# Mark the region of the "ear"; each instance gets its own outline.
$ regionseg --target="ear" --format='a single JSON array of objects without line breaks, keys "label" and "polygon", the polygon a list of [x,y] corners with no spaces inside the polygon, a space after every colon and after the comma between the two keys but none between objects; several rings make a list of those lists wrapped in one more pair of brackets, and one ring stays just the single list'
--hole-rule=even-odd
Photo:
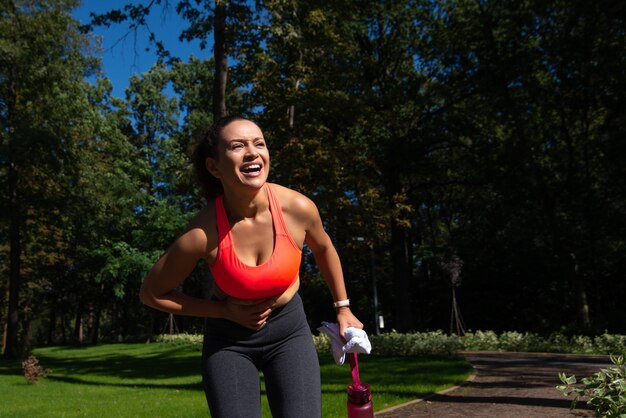
[{"label": "ear", "polygon": [[214,176],[215,177],[219,179],[221,178],[221,174],[217,167],[216,161],[215,159],[211,157],[207,157],[205,160],[205,166],[208,172]]}]

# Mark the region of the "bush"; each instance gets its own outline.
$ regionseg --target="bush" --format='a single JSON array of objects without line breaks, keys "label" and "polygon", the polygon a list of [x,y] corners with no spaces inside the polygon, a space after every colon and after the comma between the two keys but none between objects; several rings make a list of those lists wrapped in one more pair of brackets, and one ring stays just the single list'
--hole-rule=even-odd
[{"label": "bush", "polygon": [[[198,349],[202,349],[203,339],[203,335],[199,334],[191,334],[182,333],[178,334],[161,334],[156,336],[155,342],[178,346],[190,346]],[[330,339],[324,334],[320,334],[312,336],[317,352],[322,353],[329,352],[330,348]]]},{"label": "bush", "polygon": [[330,351],[330,338],[325,334],[321,333],[317,335],[313,335],[313,338],[316,350],[319,353],[326,353]]},{"label": "bush", "polygon": [[626,354],[626,335],[612,335],[605,332],[604,334],[595,337],[593,341],[596,352],[607,353],[613,353]]},{"label": "bush", "polygon": [[161,334],[155,337],[155,342],[165,343],[172,345],[192,346],[193,347],[201,350],[203,342],[203,335],[199,334],[191,334],[182,333],[178,334]]},{"label": "bush", "polygon": [[[534,333],[511,331],[504,332],[498,335],[493,331],[483,331],[469,332],[463,336],[447,335],[442,330],[427,332],[403,333],[392,332],[369,336],[372,346],[372,355],[399,356],[419,356],[423,355],[446,356],[452,356],[461,350],[478,351],[558,352],[563,353],[592,354],[609,354],[614,353],[625,354],[626,336],[605,333],[594,338],[588,336],[576,335],[569,337],[560,333],[554,333],[546,338]],[[191,346],[201,349],[204,336],[197,334],[164,334],[156,337],[155,341],[175,345],[184,345]],[[330,339],[324,334],[312,335],[317,353],[328,353],[330,349]]]},{"label": "bush", "polygon": [[626,346],[626,335],[613,335],[606,333],[594,338],[583,335],[574,335],[569,337],[561,333],[554,333],[546,338],[534,333],[521,333],[514,331],[506,331],[499,335],[492,331],[471,331],[460,338],[464,350],[479,351],[510,351],[533,352],[551,352],[585,354],[602,354],[623,353]]},{"label": "bush", "polygon": [[473,332],[468,332],[460,339],[463,345],[463,349],[467,350],[482,351],[495,351],[499,350],[499,346],[498,337],[496,333],[492,331],[479,331]]},{"label": "bush", "polygon": [[615,366],[606,369],[602,369],[590,377],[584,378],[580,381],[582,385],[576,386],[577,382],[575,375],[568,377],[563,373],[559,373],[559,377],[563,385],[557,387],[565,396],[569,396],[573,392],[576,396],[572,403],[571,408],[574,409],[579,399],[584,396],[588,398],[588,405],[595,410],[596,417],[618,418],[626,416],[626,363],[623,356],[617,356],[611,355],[611,360]]},{"label": "bush", "polygon": [[[372,347],[372,355],[389,356],[453,356],[456,352],[462,348],[459,338],[455,335],[449,336],[440,331],[416,333],[403,334],[395,332],[369,336]],[[313,335],[314,342],[317,352],[321,354],[330,352],[330,340],[325,334]]]},{"label": "bush", "polygon": [[22,363],[24,378],[31,384],[35,384],[38,380],[46,377],[51,371],[50,369],[44,369],[39,363],[38,359],[33,355],[29,355]]},{"label": "bush", "polygon": [[386,333],[377,336],[375,335],[369,337],[372,344],[372,354],[387,356],[422,356],[426,355],[443,356],[452,356],[462,348],[462,345],[459,337],[455,335],[448,336],[441,331],[434,331],[432,332],[415,333],[401,334],[396,332]]}]

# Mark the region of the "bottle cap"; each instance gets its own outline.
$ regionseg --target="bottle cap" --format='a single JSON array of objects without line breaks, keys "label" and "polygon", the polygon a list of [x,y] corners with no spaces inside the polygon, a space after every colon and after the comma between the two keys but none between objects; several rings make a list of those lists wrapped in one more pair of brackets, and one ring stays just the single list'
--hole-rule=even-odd
[{"label": "bottle cap", "polygon": [[359,384],[354,384],[348,385],[347,389],[348,393],[348,399],[350,403],[360,405],[366,404],[372,400],[372,398],[369,384],[365,383],[361,383]]}]

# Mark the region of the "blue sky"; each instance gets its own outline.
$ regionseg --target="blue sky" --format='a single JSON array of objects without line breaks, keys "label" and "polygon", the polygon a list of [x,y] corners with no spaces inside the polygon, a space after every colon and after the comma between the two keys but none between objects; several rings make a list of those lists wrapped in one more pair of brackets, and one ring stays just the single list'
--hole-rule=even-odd
[{"label": "blue sky", "polygon": [[[128,32],[128,23],[115,24],[108,28],[102,27],[93,29],[95,34],[103,37],[102,46],[104,51],[101,55],[103,72],[111,81],[113,85],[113,94],[118,97],[124,97],[124,91],[128,84],[128,79],[135,73],[140,74],[146,71],[156,62],[156,58],[153,46],[149,52],[144,50],[149,45],[147,31],[140,31],[135,36],[132,32],[124,39],[124,35]],[[198,57],[207,57],[212,54],[211,49],[200,50],[198,41],[190,42],[177,40],[181,30],[186,27],[186,23],[174,10],[176,2],[170,0],[170,11],[165,11],[159,6],[150,16],[148,23],[151,29],[164,44],[171,54],[187,62],[190,55]],[[120,9],[132,0],[84,0],[81,6],[74,11],[73,16],[83,23],[89,23],[89,15],[92,11],[97,14],[103,13],[113,9]],[[209,45],[213,44],[211,39]]]}]

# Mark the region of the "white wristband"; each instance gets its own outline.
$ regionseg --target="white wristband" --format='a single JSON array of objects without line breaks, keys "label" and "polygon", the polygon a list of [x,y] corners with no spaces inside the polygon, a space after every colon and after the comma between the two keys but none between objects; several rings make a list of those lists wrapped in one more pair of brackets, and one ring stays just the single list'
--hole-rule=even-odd
[{"label": "white wristband", "polygon": [[333,305],[334,308],[347,307],[351,306],[350,305],[350,300],[348,299],[344,299],[346,300],[342,300],[334,302]]}]

